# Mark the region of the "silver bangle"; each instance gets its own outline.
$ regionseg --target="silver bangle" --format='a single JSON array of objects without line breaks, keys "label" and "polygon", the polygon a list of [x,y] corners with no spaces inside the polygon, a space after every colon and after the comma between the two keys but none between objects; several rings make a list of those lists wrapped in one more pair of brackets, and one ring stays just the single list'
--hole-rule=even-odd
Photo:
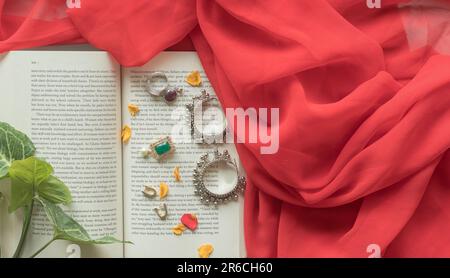
[{"label": "silver bangle", "polygon": [[[210,134],[206,134],[203,129],[203,127],[199,127],[196,120],[196,115],[197,117],[200,112],[202,117],[203,109],[203,105],[204,105],[213,101],[218,101],[217,97],[213,96],[206,92],[206,90],[202,90],[200,95],[193,98],[191,103],[185,106],[189,112],[189,119],[190,123],[191,135],[195,142],[202,143],[223,143],[226,136],[227,123],[225,118],[224,126],[218,132]],[[220,108],[219,104],[216,105]]]},{"label": "silver bangle", "polygon": [[[233,200],[238,200],[239,194],[243,193],[245,189],[246,181],[245,177],[239,175],[239,172],[236,161],[232,159],[228,151],[224,150],[221,154],[217,149],[213,153],[209,153],[202,155],[199,162],[197,162],[197,166],[194,170],[193,179],[193,183],[195,188],[194,193],[200,196],[200,200],[207,205],[213,205],[218,206],[219,204],[223,204]],[[231,167],[236,171],[237,181],[233,188],[229,192],[221,194],[217,194],[210,191],[205,185],[204,178],[207,171],[209,167],[219,162],[224,162]]]}]

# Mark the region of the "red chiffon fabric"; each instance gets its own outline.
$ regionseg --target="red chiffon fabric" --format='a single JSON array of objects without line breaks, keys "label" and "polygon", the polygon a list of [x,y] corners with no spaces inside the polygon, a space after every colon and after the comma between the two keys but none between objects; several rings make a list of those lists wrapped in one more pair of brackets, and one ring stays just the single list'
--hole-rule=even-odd
[{"label": "red chiffon fabric", "polygon": [[[17,1],[0,1],[2,10],[0,51],[34,46],[85,40],[99,48],[107,50],[124,66],[142,65],[159,52],[180,42],[188,48],[192,42],[224,107],[255,107],[280,108],[280,149],[275,155],[260,154],[260,144],[237,144],[237,148],[248,177],[248,185],[245,197],[245,233],[248,257],[369,257],[368,246],[374,243],[381,248],[381,255],[387,257],[423,257],[450,256],[450,69],[450,57],[445,42],[450,42],[450,22],[441,19],[417,45],[417,34],[408,34],[416,26],[431,26],[437,17],[432,7],[410,0],[384,0],[382,9],[368,9],[365,0],[288,0],[284,1],[192,0],[162,1],[81,0],[81,8],[67,10],[70,19],[58,12],[38,16],[34,14],[37,5],[53,3],[63,6],[65,1],[25,1],[36,5],[16,14],[8,14]],[[432,0],[444,10],[449,1]],[[408,16],[420,13],[416,22]]]}]

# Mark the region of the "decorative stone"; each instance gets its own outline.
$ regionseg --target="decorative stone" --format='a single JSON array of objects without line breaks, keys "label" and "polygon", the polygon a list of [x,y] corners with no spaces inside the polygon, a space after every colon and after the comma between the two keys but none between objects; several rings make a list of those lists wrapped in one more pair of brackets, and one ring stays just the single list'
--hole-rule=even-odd
[{"label": "decorative stone", "polygon": [[150,153],[152,157],[158,160],[162,158],[175,151],[175,148],[169,136],[163,138],[152,144],[151,143],[150,149]]},{"label": "decorative stone", "polygon": [[178,94],[177,90],[173,89],[169,90],[168,90],[166,94],[164,96],[165,101],[170,102],[172,102],[176,100],[178,95]]},{"label": "decorative stone", "polygon": [[161,143],[155,147],[155,152],[159,155],[161,156],[162,155],[169,152],[171,148],[170,144],[168,143],[170,142],[165,142]]}]

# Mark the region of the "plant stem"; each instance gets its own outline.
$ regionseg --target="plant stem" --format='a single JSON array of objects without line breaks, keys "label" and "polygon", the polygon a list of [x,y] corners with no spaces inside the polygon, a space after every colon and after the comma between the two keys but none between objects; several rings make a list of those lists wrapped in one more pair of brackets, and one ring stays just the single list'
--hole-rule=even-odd
[{"label": "plant stem", "polygon": [[21,236],[17,247],[15,252],[13,256],[13,258],[19,258],[21,254],[28,232],[31,221],[32,213],[33,211],[34,201],[33,199],[28,207],[27,211],[24,207],[25,212],[24,219]]},{"label": "plant stem", "polygon": [[30,258],[34,258],[46,248],[54,241],[56,240],[54,239],[52,239],[32,255]]}]

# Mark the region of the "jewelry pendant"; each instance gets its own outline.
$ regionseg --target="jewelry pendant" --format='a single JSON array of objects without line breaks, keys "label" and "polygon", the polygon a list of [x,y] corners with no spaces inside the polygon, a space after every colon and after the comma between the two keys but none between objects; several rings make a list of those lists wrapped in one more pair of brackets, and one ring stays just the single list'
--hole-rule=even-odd
[{"label": "jewelry pendant", "polygon": [[163,94],[165,102],[167,103],[171,103],[175,101],[177,99],[178,95],[182,93],[183,91],[183,90],[179,88],[175,88],[173,89],[165,90],[167,91]]}]

